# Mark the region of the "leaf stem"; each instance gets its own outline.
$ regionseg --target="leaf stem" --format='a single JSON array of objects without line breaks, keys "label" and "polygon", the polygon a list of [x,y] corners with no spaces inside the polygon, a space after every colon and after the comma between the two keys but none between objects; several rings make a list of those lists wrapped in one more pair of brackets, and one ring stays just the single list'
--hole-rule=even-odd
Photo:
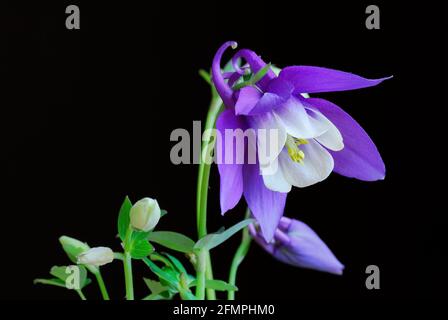
[{"label": "leaf stem", "polygon": [[[252,240],[249,234],[248,227],[247,227],[242,230],[242,239],[240,244],[233,258],[232,263],[230,268],[229,279],[228,284],[235,286],[236,282],[236,277],[238,268],[244,259],[250,247],[251,241]],[[235,291],[228,291],[228,300],[235,300]],[[250,215],[250,211],[247,207],[246,214],[247,219]]]}]

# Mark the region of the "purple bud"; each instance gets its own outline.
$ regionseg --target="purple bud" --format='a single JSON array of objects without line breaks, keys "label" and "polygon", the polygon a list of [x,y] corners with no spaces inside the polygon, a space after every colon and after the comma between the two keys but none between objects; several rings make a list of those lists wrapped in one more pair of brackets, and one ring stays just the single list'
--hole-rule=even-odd
[{"label": "purple bud", "polygon": [[278,260],[291,265],[304,268],[313,269],[334,274],[341,275],[343,271],[344,267],[338,260],[326,245],[312,229],[303,222],[293,219],[282,217],[275,233],[273,243],[266,243],[260,232],[251,224],[249,228],[251,234],[257,243]]}]

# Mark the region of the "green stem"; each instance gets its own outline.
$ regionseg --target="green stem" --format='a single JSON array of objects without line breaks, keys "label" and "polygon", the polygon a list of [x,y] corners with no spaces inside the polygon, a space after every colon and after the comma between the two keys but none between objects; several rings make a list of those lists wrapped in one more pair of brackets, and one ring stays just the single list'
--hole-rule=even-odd
[{"label": "green stem", "polygon": [[[208,251],[206,251],[206,265],[205,278],[208,280],[212,280],[214,279],[212,267],[210,252]],[[206,289],[207,299],[210,300],[216,300],[216,294],[214,289],[210,289],[208,288]]]},{"label": "green stem", "polygon": [[129,300],[134,300],[133,280],[132,269],[132,260],[129,250],[128,252],[129,248],[130,241],[132,234],[132,229],[130,226],[126,233],[124,244],[124,258],[123,262],[124,266],[125,284],[126,292],[126,299]]},{"label": "green stem", "polygon": [[77,292],[81,299],[82,300],[87,300],[83,293],[79,288],[78,290],[75,291]]},{"label": "green stem", "polygon": [[[238,268],[244,259],[250,247],[251,241],[251,237],[249,233],[247,226],[242,232],[242,239],[240,244],[233,258],[232,263],[230,268],[229,279],[229,284],[234,285],[236,284],[236,277]],[[228,291],[228,300],[235,300],[235,291]],[[250,217],[250,212],[249,207],[246,212],[246,218]]]},{"label": "green stem", "polygon": [[[210,129],[213,129],[215,125],[217,117],[222,109],[222,101],[215,92],[212,95],[212,99],[207,116],[204,130],[206,134],[203,138],[203,142],[201,150],[201,156],[198,173],[197,198],[197,226],[199,239],[207,235],[207,204],[209,180],[211,164],[205,161],[204,158],[211,155],[215,144],[215,140],[211,141],[212,136]],[[213,275],[210,255],[208,251],[203,251],[198,256],[197,278],[199,282],[203,283],[205,288],[205,279],[213,279]],[[207,289],[207,295],[208,299],[213,300],[217,299],[214,289]],[[196,291],[200,297],[202,288],[199,285]],[[204,261],[198,261],[202,259]]]},{"label": "green stem", "polygon": [[196,276],[197,280],[196,291],[196,298],[200,300],[204,300],[205,298],[205,286],[206,278],[205,276],[207,264],[206,261],[207,257],[206,256],[206,250],[200,250],[197,255],[198,259],[196,267]]},{"label": "green stem", "polygon": [[97,273],[95,273],[95,275],[96,279],[101,292],[102,296],[104,300],[110,300],[110,298],[107,290],[103,279],[101,273],[99,269]]},{"label": "green stem", "polygon": [[125,252],[124,267],[125,279],[126,295],[126,299],[129,300],[134,300],[133,286],[132,267],[132,260],[130,254],[131,253]]},{"label": "green stem", "polygon": [[120,252],[114,252],[114,259],[124,261],[124,254]]}]

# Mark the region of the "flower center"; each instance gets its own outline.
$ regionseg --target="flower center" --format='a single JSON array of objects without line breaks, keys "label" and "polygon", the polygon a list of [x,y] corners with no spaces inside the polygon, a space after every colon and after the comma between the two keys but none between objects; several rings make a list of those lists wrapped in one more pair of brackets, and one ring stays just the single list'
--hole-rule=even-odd
[{"label": "flower center", "polygon": [[305,153],[298,147],[301,145],[308,144],[308,141],[305,139],[301,139],[295,138],[289,135],[287,137],[286,144],[287,150],[290,157],[293,161],[298,163],[303,164],[305,157]]}]

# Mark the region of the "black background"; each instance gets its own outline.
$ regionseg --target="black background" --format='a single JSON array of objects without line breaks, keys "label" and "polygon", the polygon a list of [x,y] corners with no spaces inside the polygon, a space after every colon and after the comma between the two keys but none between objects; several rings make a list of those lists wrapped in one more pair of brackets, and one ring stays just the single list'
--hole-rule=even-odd
[{"label": "black background", "polygon": [[[81,30],[65,30],[65,3],[39,4],[2,1],[0,51],[2,142],[1,276],[0,297],[6,299],[79,299],[74,293],[58,288],[32,285],[34,277],[47,277],[50,266],[69,263],[58,243],[59,235],[69,235],[87,242],[92,246],[104,245],[119,250],[119,243],[115,237],[118,208],[126,194],[134,201],[146,196],[157,198],[161,206],[169,212],[157,228],[178,231],[195,238],[195,197],[197,165],[174,166],[170,161],[170,132],[177,127],[192,130],[192,120],[204,120],[209,102],[209,87],[198,75],[198,69],[209,69],[214,52],[226,40],[237,40],[240,46],[253,49],[267,61],[282,66],[297,64],[323,66],[356,73],[369,78],[394,75],[393,79],[369,89],[320,95],[343,107],[364,127],[378,146],[387,167],[386,180],[372,183],[360,182],[333,174],[324,182],[305,189],[294,189],[289,195],[285,215],[306,221],[322,238],[346,267],[343,277],[295,268],[278,263],[254,244],[239,271],[237,297],[247,299],[344,299],[432,298],[441,296],[442,250],[436,227],[440,225],[442,188],[437,183],[444,180],[446,162],[443,138],[445,106],[442,97],[445,86],[443,7],[430,1],[415,5],[404,1],[380,3],[381,30],[366,30],[365,23],[367,3],[361,1],[355,4],[313,1],[233,3],[224,1],[200,4],[120,2],[72,2],[81,8]],[[213,167],[209,201],[209,231],[231,225],[243,218],[244,202],[224,217],[219,214],[219,176]],[[239,239],[235,237],[213,252],[215,276],[227,280],[230,261]],[[125,297],[121,263],[104,266],[103,273],[113,299]],[[365,289],[365,268],[371,264],[379,265],[381,272],[381,290]],[[136,265],[136,297],[146,295],[146,289],[140,278],[151,276],[143,266]],[[94,283],[84,291],[89,298],[100,298]]]}]

